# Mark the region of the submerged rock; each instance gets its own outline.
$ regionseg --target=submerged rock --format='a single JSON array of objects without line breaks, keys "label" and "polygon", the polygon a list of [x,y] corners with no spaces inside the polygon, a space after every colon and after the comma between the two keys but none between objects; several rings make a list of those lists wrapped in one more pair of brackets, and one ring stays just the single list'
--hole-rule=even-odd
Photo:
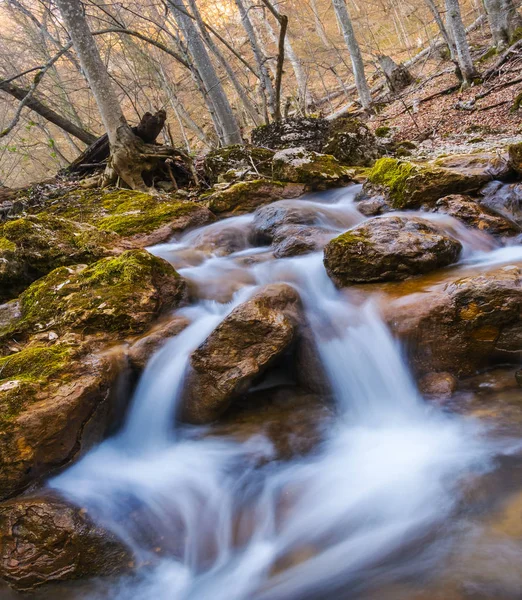
[{"label": "submerged rock", "polygon": [[89,266],[61,267],[31,285],[19,298],[19,317],[0,330],[0,344],[7,339],[24,339],[36,332],[55,330],[60,335],[72,331],[80,331],[84,333],[102,333],[113,338],[123,334],[142,332],[162,311],[179,305],[186,298],[186,284],[169,263],[143,250],[132,250],[113,258],[105,258]]},{"label": "submerged rock", "polygon": [[431,372],[433,373],[428,373],[419,380],[419,390],[426,397],[438,399],[445,399],[450,398],[457,388],[458,381],[456,377],[450,373],[446,372]]},{"label": "submerged rock", "polygon": [[496,235],[509,236],[520,232],[520,228],[511,221],[481,205],[471,197],[463,195],[451,195],[440,199],[436,202],[435,211],[444,213],[456,218],[471,227]]},{"label": "submerged rock", "polygon": [[522,314],[522,272],[519,266],[506,266],[499,269],[492,269],[484,273],[461,277],[452,283],[440,286],[428,293],[414,294],[386,306],[387,319],[395,333],[405,341],[411,363],[416,373],[447,372],[457,375],[468,375],[486,367],[496,358],[515,364],[520,361],[522,350],[522,336],[520,330]]},{"label": "submerged rock", "polygon": [[110,254],[116,254],[114,248],[119,244],[119,236],[113,233],[101,231],[91,225],[79,223],[51,215],[28,216],[0,224],[0,302],[10,299],[16,296],[35,280],[45,275],[57,267],[81,263],[90,263]]},{"label": "submerged rock", "polygon": [[279,180],[305,184],[311,189],[318,189],[346,185],[352,181],[354,173],[351,169],[343,165],[333,156],[309,151],[302,147],[280,150],[273,157],[273,173],[275,178]]},{"label": "submerged rock", "polygon": [[226,410],[234,399],[247,391],[251,383],[288,349],[296,337],[296,328],[300,306],[300,299],[294,288],[285,284],[273,284],[265,287],[250,299],[233,310],[199,347],[192,354],[190,361],[190,369],[186,380],[180,418],[191,423],[207,423],[213,421]]},{"label": "submerged rock", "polygon": [[431,204],[443,197],[451,194],[475,192],[491,178],[478,174],[467,174],[451,169],[418,164],[393,158],[382,158],[377,161],[369,173],[367,182],[364,187],[364,191],[367,196],[382,194],[393,209],[415,208],[425,204]]},{"label": "submerged rock", "polygon": [[404,279],[412,275],[421,274],[453,263],[458,257],[462,247],[459,242],[446,234],[428,221],[417,217],[405,217],[391,216],[380,218],[373,218],[355,227],[330,241],[325,248],[324,262],[328,275],[339,287],[355,283],[398,280]]},{"label": "submerged rock", "polygon": [[229,171],[239,171],[245,173],[250,173],[270,177],[272,173],[272,159],[275,151],[264,148],[254,146],[232,145],[210,151],[204,158],[204,173],[211,184],[215,184],[225,176]]},{"label": "submerged rock", "polygon": [[30,591],[46,584],[91,577],[108,576],[129,570],[133,564],[132,554],[115,535],[92,522],[85,510],[71,505],[58,497],[50,495],[27,496],[0,504],[0,577],[12,587],[21,591]]},{"label": "submerged rock", "polygon": [[216,219],[209,210],[200,204],[194,203],[176,195],[160,197],[130,190],[119,189],[106,191],[100,190],[78,190],[70,193],[48,207],[46,211],[81,222],[89,223],[104,231],[114,232],[127,239],[136,247],[144,247],[168,241],[173,235],[194,227],[202,226]]},{"label": "submerged rock", "polygon": [[486,186],[480,192],[482,197],[480,201],[481,206],[497,214],[510,220],[517,228],[522,228],[522,183],[510,184],[503,184],[497,181],[493,181]]},{"label": "submerged rock", "polygon": [[236,183],[223,190],[215,191],[203,197],[207,207],[221,218],[246,214],[254,211],[257,207],[283,199],[296,198],[303,194],[305,190],[305,186],[295,183],[287,183],[262,179],[254,180]]}]

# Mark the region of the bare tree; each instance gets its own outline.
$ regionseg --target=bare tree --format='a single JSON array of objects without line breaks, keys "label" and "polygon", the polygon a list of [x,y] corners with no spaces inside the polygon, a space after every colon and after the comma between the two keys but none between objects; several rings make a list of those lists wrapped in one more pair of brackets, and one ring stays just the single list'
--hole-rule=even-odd
[{"label": "bare tree", "polygon": [[522,18],[517,11],[515,6],[512,0],[484,0],[484,5],[486,9],[488,20],[494,43],[497,48],[502,48],[509,44],[517,30],[522,27]]},{"label": "bare tree", "polygon": [[360,49],[346,4],[345,0],[331,0],[347,46],[350,54],[354,77],[360,101],[364,110],[369,110],[372,103],[371,93],[366,79],[364,65]]},{"label": "bare tree", "polygon": [[446,44],[450,53],[451,60],[455,60],[457,59],[455,47],[453,40],[444,23],[443,19],[435,2],[435,0],[424,0],[429,9]]},{"label": "bare tree", "polygon": [[459,0],[445,0],[447,13],[447,18],[455,44],[458,64],[464,84],[470,85],[479,75],[474,65],[472,60],[465,27],[462,19]]}]

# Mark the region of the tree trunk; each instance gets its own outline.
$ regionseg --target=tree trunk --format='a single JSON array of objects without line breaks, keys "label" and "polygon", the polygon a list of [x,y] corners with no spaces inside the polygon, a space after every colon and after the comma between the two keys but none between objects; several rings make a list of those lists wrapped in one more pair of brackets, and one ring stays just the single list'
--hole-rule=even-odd
[{"label": "tree trunk", "polygon": [[217,132],[221,142],[226,145],[243,143],[240,129],[222,85],[195,24],[189,15],[183,0],[168,0],[169,7],[185,38],[189,50],[204,87],[206,94],[210,100],[221,130]]},{"label": "tree trunk", "polygon": [[240,13],[242,24],[248,37],[255,59],[257,65],[261,88],[263,94],[267,101],[270,113],[273,119],[276,112],[275,99],[275,91],[266,64],[266,58],[261,49],[246,7],[243,0],[235,0],[236,5]]},{"label": "tree trunk", "polygon": [[314,16],[314,19],[316,32],[325,47],[329,49],[331,45],[330,41],[329,41],[324,27],[321,21],[317,5],[316,0],[310,0],[310,6]]},{"label": "tree trunk", "polygon": [[347,46],[350,54],[355,81],[361,104],[364,110],[369,110],[372,103],[371,95],[365,75],[364,65],[359,45],[357,41],[345,0],[331,0]]},{"label": "tree trunk", "polygon": [[500,49],[506,47],[510,42],[517,29],[522,28],[522,17],[518,14],[515,6],[512,0],[484,0],[484,4],[486,11],[489,25],[495,46]]},{"label": "tree trunk", "polygon": [[473,64],[467,39],[466,31],[462,20],[459,2],[459,0],[445,0],[447,12],[448,21],[455,44],[458,63],[463,81],[467,85],[471,85],[474,79],[476,79],[479,75]]},{"label": "tree trunk", "polygon": [[445,25],[441,15],[436,4],[434,0],[425,0],[428,7],[447,46],[449,51],[451,60],[455,60],[457,59],[455,46],[452,38]]},{"label": "tree trunk", "polygon": [[378,56],[378,60],[380,67],[384,74],[391,92],[398,93],[412,83],[413,77],[403,64],[400,65],[396,63],[388,56]]}]

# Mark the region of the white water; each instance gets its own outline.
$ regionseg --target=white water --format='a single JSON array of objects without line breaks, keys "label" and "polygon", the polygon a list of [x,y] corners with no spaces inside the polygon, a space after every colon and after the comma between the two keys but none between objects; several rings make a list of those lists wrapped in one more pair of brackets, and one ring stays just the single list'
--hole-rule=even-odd
[{"label": "white water", "polygon": [[[424,403],[417,391],[402,356],[371,300],[355,305],[332,285],[322,266],[322,252],[274,261],[265,248],[248,248],[251,215],[228,220],[186,235],[181,241],[151,249],[171,262],[196,285],[204,301],[180,311],[193,323],[161,349],[150,362],[140,382],[123,432],[101,445],[50,484],[123,536],[136,552],[137,561],[150,564],[135,578],[122,579],[112,587],[110,598],[118,600],[294,600],[349,597],[366,579],[392,581],[394,570],[422,570],[423,539],[443,524],[459,502],[459,486],[464,475],[486,469],[494,451],[475,422],[446,414]],[[190,354],[231,310],[267,282],[289,282],[299,290],[337,406],[337,419],[324,442],[310,455],[287,462],[267,462],[260,466],[259,456],[273,456],[271,441],[257,435],[243,444],[216,438],[194,439],[194,428],[174,427],[174,415]],[[520,247],[499,248],[488,235],[468,230],[449,216],[421,214],[438,222],[462,241],[467,264],[497,264],[522,258]],[[356,187],[316,199],[293,201],[319,210],[318,226],[341,231],[364,219],[352,205]],[[227,257],[190,249],[227,228],[237,234],[240,248]],[[415,560],[391,562],[391,558],[416,546]]]}]

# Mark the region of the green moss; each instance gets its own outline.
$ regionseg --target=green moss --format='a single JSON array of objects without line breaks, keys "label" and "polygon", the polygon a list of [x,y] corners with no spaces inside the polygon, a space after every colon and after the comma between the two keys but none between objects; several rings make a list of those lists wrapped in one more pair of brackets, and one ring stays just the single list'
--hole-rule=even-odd
[{"label": "green moss", "polygon": [[479,62],[484,62],[497,55],[499,53],[498,52],[497,48],[493,46],[494,47],[489,48],[487,52],[481,57]]},{"label": "green moss", "polygon": [[391,132],[391,128],[388,126],[380,126],[375,129],[375,135],[378,137],[382,138],[387,137],[389,136]]},{"label": "green moss", "polygon": [[377,161],[368,176],[368,181],[372,184],[388,188],[391,200],[392,199],[394,208],[402,208],[408,204],[408,179],[417,173],[418,170],[416,166],[409,162],[401,161],[391,158],[382,158]]},{"label": "green moss", "polygon": [[236,211],[245,212],[249,212],[254,209],[259,203],[259,196],[266,196],[268,200],[272,195],[277,194],[278,190],[283,190],[286,184],[278,181],[271,181],[263,179],[235,183],[224,190],[201,195],[201,199],[206,201],[206,206],[213,212],[218,214]]},{"label": "green moss", "polygon": [[511,45],[522,39],[522,27],[517,27],[513,33],[510,40],[509,45]]},{"label": "green moss", "polygon": [[357,232],[350,230],[346,232],[335,238],[330,242],[332,245],[336,245],[340,247],[349,246],[357,244],[364,244],[368,242],[368,238],[364,231],[360,230]]},{"label": "green moss", "polygon": [[16,245],[12,242],[6,238],[0,236],[0,255],[3,253],[8,252],[12,252],[16,250]]}]

